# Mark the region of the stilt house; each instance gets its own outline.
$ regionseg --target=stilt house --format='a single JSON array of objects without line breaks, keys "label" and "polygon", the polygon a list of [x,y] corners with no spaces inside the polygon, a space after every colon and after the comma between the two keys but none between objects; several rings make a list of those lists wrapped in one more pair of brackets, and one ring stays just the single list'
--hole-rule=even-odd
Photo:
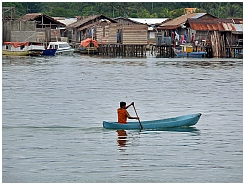
[{"label": "stilt house", "polygon": [[186,14],[171,20],[163,24],[156,28],[157,30],[160,34],[161,35],[165,37],[170,37],[174,39],[175,39],[176,34],[178,36],[177,40],[186,40],[187,42],[191,42],[192,36],[193,34],[195,37],[196,31],[194,30],[187,29],[186,25],[184,24],[188,21],[186,20],[190,18],[202,21],[200,20],[213,19],[217,17],[211,15],[207,13],[192,13],[190,14]]},{"label": "stilt house", "polygon": [[[243,39],[243,23],[242,19],[241,19],[235,18],[237,19],[207,19],[203,20],[193,19],[188,19],[185,25],[190,32],[195,32],[195,40],[196,40],[200,43],[203,41],[207,45],[212,46],[213,51],[213,55],[218,57],[223,56],[221,57],[226,57],[226,48],[227,48],[232,51],[233,46],[238,45],[238,41]],[[220,52],[223,51],[222,53]]]},{"label": "stilt house", "polygon": [[208,19],[204,20],[192,19],[188,19],[186,23],[187,29],[191,30],[189,31],[191,32],[195,32],[195,39],[199,41],[203,40],[210,41],[211,39],[211,35],[213,35],[214,31],[218,31],[220,34],[225,36],[225,41],[226,39],[227,44],[234,45],[238,39],[242,39],[243,37],[243,26],[242,19],[241,19],[235,18],[237,19]]},{"label": "stilt house", "polygon": [[128,18],[130,19],[137,22],[143,23],[148,25],[148,42],[151,44],[155,44],[156,42],[156,34],[157,36],[156,28],[160,25],[161,25],[166,22],[170,20],[169,18]]},{"label": "stilt house", "polygon": [[55,20],[51,17],[44,14],[34,13],[30,14],[27,14],[13,21],[3,21],[3,41],[13,41],[20,42],[24,41],[33,42],[45,42],[56,41],[56,39],[60,39],[60,32],[59,28],[64,27],[65,27],[65,25]]},{"label": "stilt house", "polygon": [[117,21],[117,33],[118,37],[117,42],[125,45],[126,44],[146,45],[148,41],[148,25],[146,24],[135,21],[122,17],[118,17],[113,20]]},{"label": "stilt house", "polygon": [[94,15],[86,18],[83,18],[67,26],[68,30],[70,31],[72,35],[71,37],[71,41],[76,44],[80,44],[81,41],[87,39],[85,38],[90,38],[94,39],[100,44],[114,44],[117,42],[116,38],[117,26],[116,21],[107,17],[103,15]]}]

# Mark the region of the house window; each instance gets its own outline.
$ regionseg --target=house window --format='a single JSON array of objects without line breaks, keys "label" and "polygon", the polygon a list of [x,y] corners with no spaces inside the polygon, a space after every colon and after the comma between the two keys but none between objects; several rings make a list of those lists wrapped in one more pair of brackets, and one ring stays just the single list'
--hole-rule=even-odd
[{"label": "house window", "polygon": [[105,37],[105,26],[103,26],[103,37]]}]

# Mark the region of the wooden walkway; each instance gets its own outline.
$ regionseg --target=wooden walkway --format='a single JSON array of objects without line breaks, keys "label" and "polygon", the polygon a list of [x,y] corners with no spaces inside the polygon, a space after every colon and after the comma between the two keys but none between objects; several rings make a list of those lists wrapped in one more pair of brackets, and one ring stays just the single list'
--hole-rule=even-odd
[{"label": "wooden walkway", "polygon": [[[225,55],[223,56],[214,56],[213,48],[210,46],[208,46],[204,47],[204,51],[207,52],[205,58],[211,58],[215,57],[222,58],[222,57],[229,58],[236,58],[237,53],[241,52],[243,50],[243,46],[239,46],[235,45],[230,46],[226,45],[225,48]],[[174,52],[173,50],[173,46],[168,46],[160,45],[162,46],[151,45],[150,48],[150,53],[153,55],[157,55],[163,57],[172,58],[176,57]]]},{"label": "wooden walkway", "polygon": [[[146,53],[148,49],[151,55],[155,55],[159,57],[168,58],[174,58],[176,57],[173,49],[173,46],[165,45],[157,45],[153,44],[149,45],[138,45],[112,44],[99,44],[98,52],[97,54],[108,56],[123,56],[123,57],[127,56],[132,57],[132,56],[137,57],[146,57]],[[208,46],[204,47],[204,49],[207,53],[205,57],[207,58],[220,57],[235,58],[238,51],[239,53],[243,48],[243,46],[231,45],[233,46],[227,45],[225,47],[225,55],[219,56],[214,56],[215,51],[214,53],[212,46]]]},{"label": "wooden walkway", "polygon": [[148,45],[133,45],[115,44],[100,44],[98,49],[98,53],[102,55],[113,56],[146,56],[146,46]]},{"label": "wooden walkway", "polygon": [[165,45],[159,45],[161,46],[153,44],[151,45],[150,45],[149,49],[151,54],[154,55],[158,55],[159,57],[170,58],[174,58],[175,56],[174,49],[173,51],[173,46]]}]

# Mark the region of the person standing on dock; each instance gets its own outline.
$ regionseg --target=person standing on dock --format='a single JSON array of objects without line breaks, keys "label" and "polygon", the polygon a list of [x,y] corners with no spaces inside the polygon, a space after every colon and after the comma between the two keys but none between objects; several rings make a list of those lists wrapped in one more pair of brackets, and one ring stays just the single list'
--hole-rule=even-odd
[{"label": "person standing on dock", "polygon": [[134,105],[134,102],[133,102],[127,106],[126,107],[126,102],[120,102],[120,108],[117,109],[118,117],[118,123],[125,124],[127,123],[127,118],[130,119],[135,119],[139,120],[139,117],[134,117],[130,116],[130,115],[127,111],[126,109],[132,105]]},{"label": "person standing on dock", "polygon": [[194,33],[192,33],[192,37],[191,38],[192,44],[194,44]]},{"label": "person standing on dock", "polygon": [[117,43],[119,43],[119,30],[116,34]]},{"label": "person standing on dock", "polygon": [[198,45],[198,41],[196,40],[195,39],[195,43],[196,53],[197,51]]}]

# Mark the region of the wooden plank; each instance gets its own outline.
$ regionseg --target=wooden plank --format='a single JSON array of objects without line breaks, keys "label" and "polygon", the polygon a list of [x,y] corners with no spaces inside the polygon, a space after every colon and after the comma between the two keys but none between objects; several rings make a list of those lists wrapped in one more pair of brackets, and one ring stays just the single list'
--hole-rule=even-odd
[{"label": "wooden plank", "polygon": [[123,40],[122,43],[125,44],[137,44],[135,45],[140,44],[147,44],[147,41],[133,41],[127,40]]}]

